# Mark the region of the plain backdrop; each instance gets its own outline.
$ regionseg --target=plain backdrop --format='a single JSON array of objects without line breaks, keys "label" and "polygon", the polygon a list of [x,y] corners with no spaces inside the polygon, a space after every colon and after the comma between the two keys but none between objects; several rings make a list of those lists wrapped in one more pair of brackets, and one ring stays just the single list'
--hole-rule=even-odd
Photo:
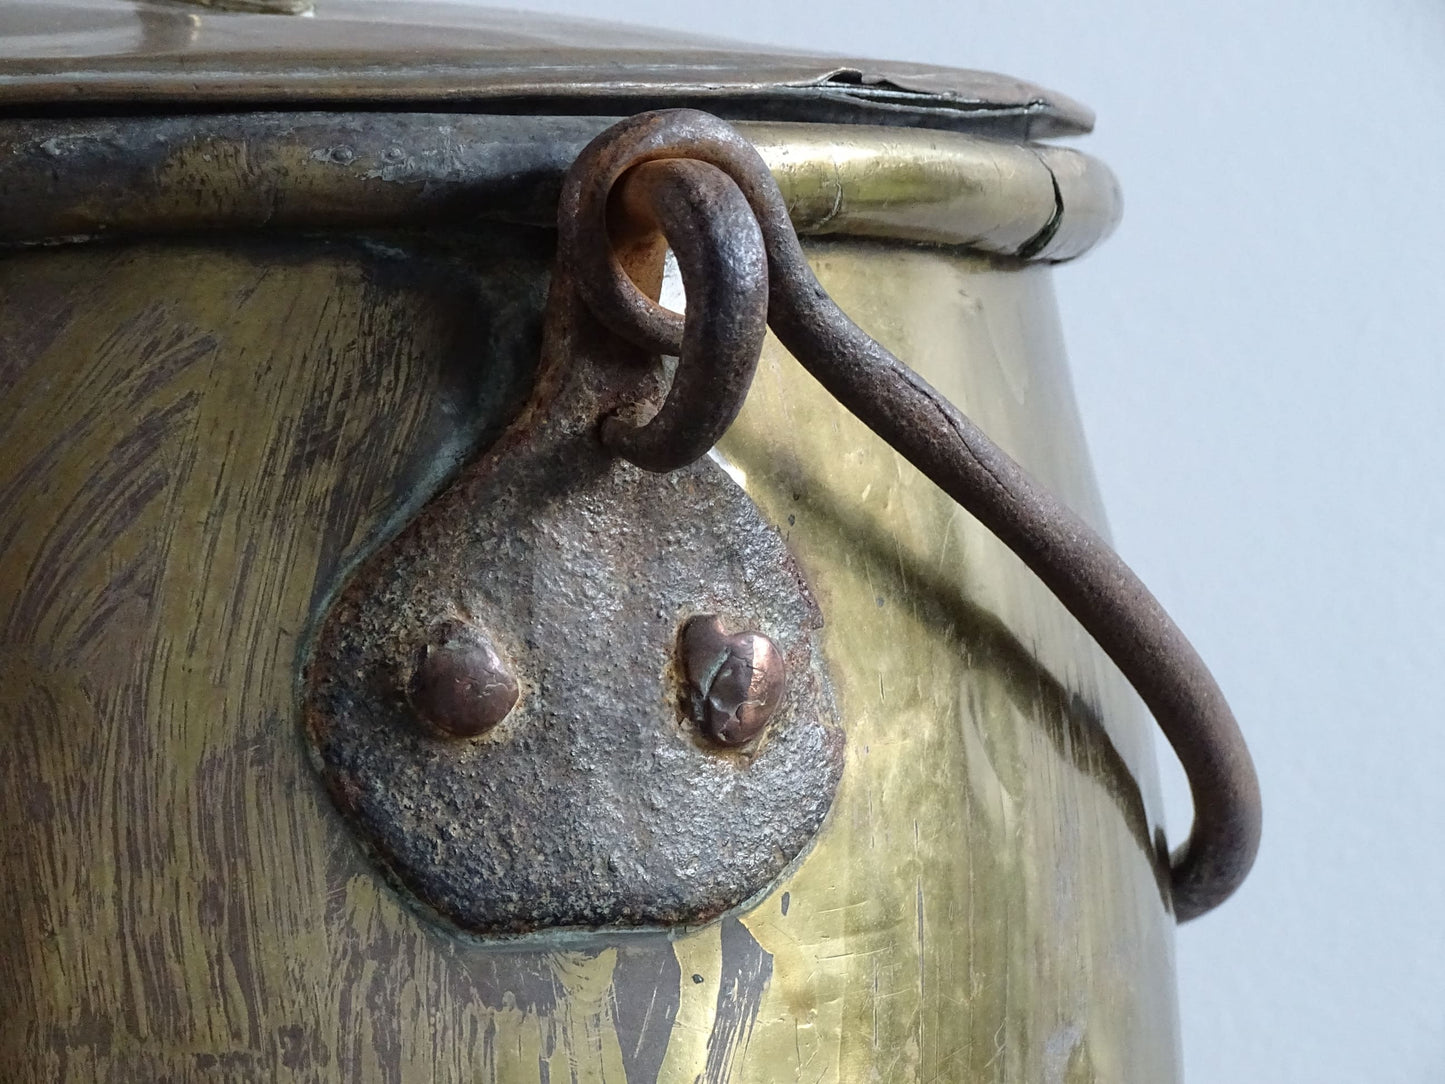
[{"label": "plain backdrop", "polygon": [[[1118,546],[1193,638],[1232,700],[1258,762],[1266,801],[1265,844],[1253,877],[1224,909],[1178,931],[1184,1058],[1190,1084],[1445,1082],[1445,673],[1445,124],[1445,3],[1440,0],[1188,0],[1164,4],[1004,0],[531,0],[530,7],[823,51],[1005,71],[1069,94],[1097,110],[1097,132],[1075,143],[1107,160],[1122,180],[1126,209],[1121,229],[1098,250],[1055,275],[1081,411]],[[1179,772],[1163,757],[1171,837],[1181,839],[1191,813]]]}]

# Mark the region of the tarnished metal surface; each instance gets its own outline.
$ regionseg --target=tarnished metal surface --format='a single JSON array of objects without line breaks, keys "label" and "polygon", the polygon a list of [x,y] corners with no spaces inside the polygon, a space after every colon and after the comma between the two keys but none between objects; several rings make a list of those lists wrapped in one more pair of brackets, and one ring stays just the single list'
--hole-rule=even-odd
[{"label": "tarnished metal surface", "polygon": [[[718,452],[805,569],[831,621],[817,632],[850,738],[838,802],[807,859],[740,914],[695,930],[487,948],[420,918],[375,875],[306,763],[295,726],[295,662],[329,589],[440,485],[530,369],[551,236],[503,230],[496,220],[545,221],[566,162],[603,124],[537,119],[538,140],[568,143],[559,154],[493,135],[509,117],[253,115],[4,122],[0,218],[11,242],[111,233],[114,243],[0,252],[0,676],[0,901],[0,1063],[17,1082],[220,1079],[718,1084],[1178,1079],[1168,888],[1151,735],[1122,681],[1064,611],[996,540],[828,395],[769,336],[751,396]],[[900,129],[842,131],[750,125],[801,226],[837,236],[804,241],[819,279],[851,314],[1102,530],[1102,516],[1069,392],[1048,268],[935,247],[845,240],[870,233],[1050,260],[1103,168],[1071,152]],[[62,2],[27,5],[53,36],[5,38],[37,54],[77,43],[179,56],[201,42],[173,5]],[[48,75],[17,112],[155,110],[193,90],[153,70],[128,85]],[[303,76],[334,103],[359,86],[334,54]],[[234,54],[240,83],[281,100],[264,56]],[[505,234],[524,243],[437,254],[440,221],[450,242]],[[452,74],[438,67],[412,86],[446,109]],[[412,92],[394,68],[371,85],[393,105]],[[324,241],[313,230],[375,228],[399,232]],[[227,105],[215,72],[191,106]],[[507,188],[506,165],[550,162]],[[809,152],[790,157],[790,130]]]},{"label": "tarnished metal surface", "polygon": [[[537,395],[513,428],[397,538],[363,566],[328,613],[308,667],[305,722],[327,790],[379,859],[423,904],[469,932],[490,935],[696,925],[737,907],[766,888],[810,844],[828,811],[842,770],[843,747],[815,638],[819,611],[780,537],[719,467],[706,460],[667,476],[642,471],[615,457],[597,439],[599,423],[617,412],[656,408],[662,368],[637,350],[619,348],[583,309],[568,269],[553,279]],[[726,750],[711,740],[707,717],[684,710],[693,696],[676,654],[681,629],[698,614],[718,614],[768,636],[789,676],[766,731],[724,733]],[[516,677],[522,697],[499,724],[473,727],[474,740],[435,736],[436,720],[418,718],[415,667],[446,622],[445,646],[459,642],[458,625],[502,659],[462,679],[490,689],[499,670]],[[437,673],[450,719],[455,665]],[[763,331],[760,294],[753,363]]]},{"label": "tarnished metal surface", "polygon": [[[619,935],[608,943],[482,947],[420,917],[377,875],[307,761],[296,723],[296,658],[328,589],[420,506],[530,380],[551,253],[548,238],[488,227],[486,246],[441,253],[426,233],[361,240],[176,237],[163,243],[74,245],[0,253],[0,726],[0,904],[0,1060],[7,1083],[227,1080],[628,1084],[854,1084],[859,1081],[1159,1082],[1179,1080],[1167,879],[1152,731],[1127,686],[1067,614],[1000,543],[826,393],[770,336],[747,404],[720,446],[731,473],[784,535],[829,619],[819,632],[849,746],[838,796],[816,844],[767,896],[735,916],[686,933]],[[805,249],[828,293],[1098,527],[1104,522],[1068,380],[1050,268],[918,246],[815,239]]]},{"label": "tarnished metal surface", "polygon": [[[696,333],[714,297],[693,291],[686,320],[644,295],[609,251],[606,194],[630,169],[680,168],[680,159],[695,159],[727,174],[755,211],[766,251],[769,324],[790,352],[842,403],[991,530],[1031,568],[1108,653],[1150,708],[1185,768],[1197,811],[1193,830],[1174,858],[1172,884],[1175,910],[1181,922],[1201,915],[1227,899],[1245,878],[1258,852],[1261,820],[1258,779],[1233,714],[1204,662],[1147,589],[1103,539],[1063,503],[1038,485],[1016,462],[945,398],[846,317],[823,291],[802,253],[784,201],[765,163],[737,130],[708,114],[676,109],[644,114],[620,122],[588,146],[569,177],[560,208],[560,266],[575,266],[588,303],[611,329],[643,347],[681,352],[680,379],[693,367],[712,370],[712,385],[679,379],[667,403],[673,418],[715,410],[715,387],[749,383],[756,358],[740,358],[722,339],[701,359]],[[648,465],[681,466],[694,456],[685,426],[673,425],[649,449]],[[726,312],[735,302],[721,290],[717,302]],[[738,258],[752,265],[760,254],[746,251]],[[738,239],[745,250],[752,234]]]},{"label": "tarnished metal surface", "polygon": [[[850,762],[833,816],[808,860],[778,887],[791,904],[750,910],[743,921],[775,962],[751,1044],[729,1084],[808,1080],[993,1083],[1179,1081],[1167,850],[1156,778],[1157,736],[1128,685],[1073,618],[1005,546],[838,402],[770,335],[747,405],[719,447],[807,569],[828,619],[823,631],[848,735]],[[804,242],[821,285],[852,318],[967,412],[1031,472],[1102,531],[1105,524],[1071,390],[1050,268],[999,263],[943,251],[826,239]],[[796,1029],[796,1005],[804,1005],[812,1028]],[[802,988],[785,978],[807,972]]]},{"label": "tarnished metal surface", "polygon": [[776,49],[580,19],[564,19],[461,2],[418,0],[388,6],[360,0],[328,0],[306,19],[215,11],[157,0],[7,0],[0,8],[0,111],[42,107],[51,112],[196,106],[221,101],[231,110],[244,104],[317,102],[359,109],[370,103],[414,106],[428,104],[472,111],[614,116],[663,105],[700,105],[736,118],[922,126],[1028,139],[1081,133],[1092,127],[1091,111],[1063,96],[1006,76],[917,64],[799,55]]},{"label": "tarnished metal surface", "polygon": [[[553,226],[563,172],[607,122],[593,118],[298,112],[126,119],[0,120],[0,242],[38,242],[97,235],[112,237],[242,229],[456,226],[496,220]],[[1108,235],[1120,215],[1120,197],[1113,175],[1100,161],[1069,148],[1003,142],[959,134],[857,126],[744,123],[739,125],[774,171],[798,232],[917,240],[1044,260],[1072,259]]]}]

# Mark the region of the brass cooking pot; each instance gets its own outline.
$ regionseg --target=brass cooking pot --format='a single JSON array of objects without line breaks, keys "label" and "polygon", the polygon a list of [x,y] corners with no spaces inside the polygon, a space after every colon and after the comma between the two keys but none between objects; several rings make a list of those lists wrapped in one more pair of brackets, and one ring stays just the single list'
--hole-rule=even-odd
[{"label": "brass cooking pot", "polygon": [[[445,3],[185,3],[8,0],[0,13],[0,878],[0,1076],[7,1081],[1171,1081],[1179,1078],[1171,928],[1223,900],[1246,873],[1258,843],[1258,789],[1236,730],[1203,665],[1111,551],[1069,386],[1051,272],[1109,234],[1121,205],[1106,167],[1048,139],[1087,132],[1092,117],[1070,100],[998,75],[818,58]],[[1196,831],[1172,860],[1163,837],[1151,726],[1130,681],[1164,728],[1196,787]]]}]

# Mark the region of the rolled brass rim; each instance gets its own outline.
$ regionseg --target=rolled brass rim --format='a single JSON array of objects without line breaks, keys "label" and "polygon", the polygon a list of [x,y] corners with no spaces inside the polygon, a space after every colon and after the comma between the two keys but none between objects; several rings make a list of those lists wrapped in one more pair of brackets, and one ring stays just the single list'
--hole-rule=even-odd
[{"label": "rolled brass rim", "polygon": [[[0,185],[8,194],[0,213],[0,243],[27,244],[202,231],[387,228],[503,221],[552,228],[565,169],[609,121],[590,117],[526,117],[405,113],[312,113],[0,121]],[[962,247],[997,255],[1045,261],[1071,260],[1109,235],[1122,207],[1114,176],[1101,162],[1072,149],[933,131],[847,125],[750,123],[736,125],[768,162],[799,234],[865,236]]]}]

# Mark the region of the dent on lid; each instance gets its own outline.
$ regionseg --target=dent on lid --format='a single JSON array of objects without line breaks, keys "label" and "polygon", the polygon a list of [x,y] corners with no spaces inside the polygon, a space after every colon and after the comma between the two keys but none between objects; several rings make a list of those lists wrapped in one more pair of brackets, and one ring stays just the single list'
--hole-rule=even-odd
[{"label": "dent on lid", "polygon": [[[1083,133],[1093,125],[1090,111],[1061,95],[1000,75],[924,65],[821,57],[672,33],[482,7],[460,0],[134,0],[0,0],[0,111],[15,114],[174,108],[338,104],[452,108],[471,111],[609,115],[680,104],[703,108],[730,118],[904,125],[1030,138]],[[303,14],[243,12],[230,8],[268,6],[310,9]]]}]

